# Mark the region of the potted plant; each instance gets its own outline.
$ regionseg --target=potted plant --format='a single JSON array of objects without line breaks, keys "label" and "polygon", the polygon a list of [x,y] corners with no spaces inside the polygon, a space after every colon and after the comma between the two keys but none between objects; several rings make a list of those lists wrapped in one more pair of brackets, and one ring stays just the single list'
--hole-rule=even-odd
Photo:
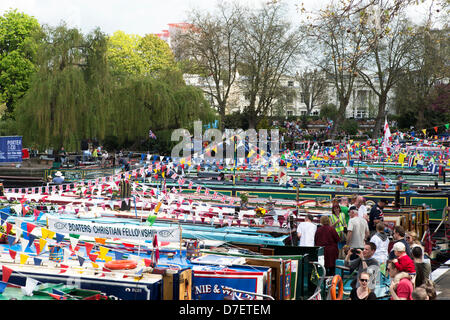
[{"label": "potted plant", "polygon": [[240,207],[244,209],[246,209],[248,204],[248,193],[244,192],[240,193]]}]

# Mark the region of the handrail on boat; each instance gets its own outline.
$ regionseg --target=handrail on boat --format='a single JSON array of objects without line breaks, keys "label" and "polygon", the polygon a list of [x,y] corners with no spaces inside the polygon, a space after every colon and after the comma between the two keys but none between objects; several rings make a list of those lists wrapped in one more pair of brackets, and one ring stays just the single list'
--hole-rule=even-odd
[{"label": "handrail on boat", "polygon": [[321,277],[319,277],[319,282],[312,296],[307,299],[308,300],[313,300],[316,296],[320,294],[321,290],[321,287],[324,282],[326,278],[326,270],[324,266],[317,262],[311,261],[308,263],[321,267],[323,271],[323,276]]}]

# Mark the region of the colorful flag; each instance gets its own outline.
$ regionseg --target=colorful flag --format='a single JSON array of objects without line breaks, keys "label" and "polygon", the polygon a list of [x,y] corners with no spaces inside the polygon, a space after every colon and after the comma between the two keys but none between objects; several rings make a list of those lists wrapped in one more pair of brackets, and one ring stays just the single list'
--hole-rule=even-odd
[{"label": "colorful flag", "polygon": [[382,145],[383,149],[383,153],[386,154],[388,153],[388,149],[390,148],[389,144],[389,140],[391,136],[391,134],[387,120],[387,118],[385,118],[384,132],[384,136]]},{"label": "colorful flag", "polygon": [[149,138],[154,139],[156,139],[156,135],[151,131],[153,130],[149,130]]}]

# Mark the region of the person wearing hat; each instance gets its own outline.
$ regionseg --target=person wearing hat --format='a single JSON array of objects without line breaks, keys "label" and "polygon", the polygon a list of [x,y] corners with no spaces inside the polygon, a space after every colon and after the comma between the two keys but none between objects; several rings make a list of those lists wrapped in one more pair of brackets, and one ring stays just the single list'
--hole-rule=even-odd
[{"label": "person wearing hat", "polygon": [[380,199],[377,203],[377,204],[372,207],[369,214],[369,220],[368,224],[370,235],[371,238],[376,232],[376,225],[379,223],[384,221],[383,215],[384,216],[383,210],[388,202],[386,199]]},{"label": "person wearing hat", "polygon": [[59,171],[58,170],[55,174],[55,176],[52,181],[53,183],[58,184],[62,184],[64,182],[64,178],[63,174]]},{"label": "person wearing hat", "polygon": [[[367,221],[359,216],[357,207],[351,206],[349,209],[350,221],[349,219],[348,230],[346,240],[346,244],[344,247],[344,251],[348,250],[348,248],[355,249],[363,249],[365,244],[365,240],[369,235],[369,231]],[[352,255],[351,259],[356,259],[356,254]]]},{"label": "person wearing hat", "polygon": [[396,258],[392,260],[396,267],[399,272],[406,272],[411,274],[416,272],[414,262],[406,253],[406,249],[405,245],[401,242],[396,242],[393,247],[394,253],[396,257]]}]

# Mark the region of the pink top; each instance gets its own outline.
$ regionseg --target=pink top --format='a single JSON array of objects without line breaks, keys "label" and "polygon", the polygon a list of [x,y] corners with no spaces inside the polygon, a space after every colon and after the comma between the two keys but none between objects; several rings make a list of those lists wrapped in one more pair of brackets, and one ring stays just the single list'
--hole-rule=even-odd
[{"label": "pink top", "polygon": [[399,299],[400,298],[406,298],[406,300],[412,300],[412,296],[413,288],[412,282],[407,278],[404,278],[400,280],[397,286],[396,293]]}]

